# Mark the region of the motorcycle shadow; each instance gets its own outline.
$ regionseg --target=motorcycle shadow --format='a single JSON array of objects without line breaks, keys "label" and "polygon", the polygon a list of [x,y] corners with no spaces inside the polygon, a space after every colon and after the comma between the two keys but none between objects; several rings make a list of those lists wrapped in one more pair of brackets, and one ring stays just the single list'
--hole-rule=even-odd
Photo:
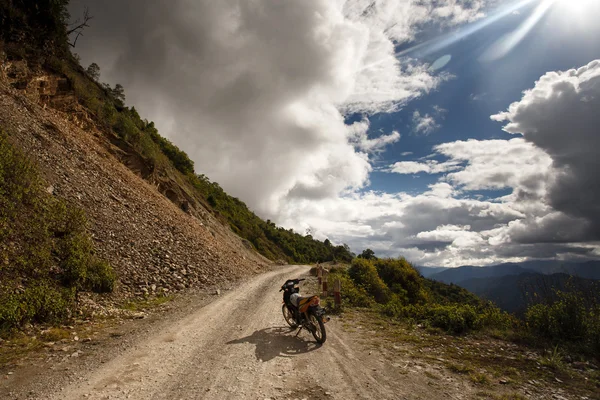
[{"label": "motorcycle shadow", "polygon": [[255,331],[251,335],[238,339],[227,342],[226,344],[233,344],[250,343],[255,345],[255,355],[257,359],[263,362],[269,361],[277,357],[291,357],[319,349],[322,346],[312,341],[307,341],[300,337],[295,337],[297,329],[291,329],[288,327],[273,327]]}]

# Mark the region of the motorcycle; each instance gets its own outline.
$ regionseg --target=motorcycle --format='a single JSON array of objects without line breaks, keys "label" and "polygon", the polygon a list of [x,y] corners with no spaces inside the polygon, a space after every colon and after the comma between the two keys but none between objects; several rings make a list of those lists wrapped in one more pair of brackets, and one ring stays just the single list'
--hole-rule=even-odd
[{"label": "motorcycle", "polygon": [[324,324],[331,319],[325,316],[325,310],[320,305],[320,299],[317,295],[305,297],[300,296],[298,284],[306,279],[290,279],[283,284],[279,292],[283,291],[283,302],[282,309],[283,317],[290,327],[294,329],[300,327],[296,335],[297,336],[303,328],[311,332],[317,343],[322,344],[326,341],[326,332]]}]

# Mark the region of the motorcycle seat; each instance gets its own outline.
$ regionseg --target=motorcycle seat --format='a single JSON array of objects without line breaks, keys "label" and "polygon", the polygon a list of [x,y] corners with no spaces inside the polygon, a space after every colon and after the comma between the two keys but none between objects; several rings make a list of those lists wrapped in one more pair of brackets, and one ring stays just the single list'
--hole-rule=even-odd
[{"label": "motorcycle seat", "polygon": [[294,306],[298,308],[301,308],[312,299],[316,296],[312,295],[314,296],[308,296],[304,297],[296,294],[293,294],[290,298],[291,301]]}]

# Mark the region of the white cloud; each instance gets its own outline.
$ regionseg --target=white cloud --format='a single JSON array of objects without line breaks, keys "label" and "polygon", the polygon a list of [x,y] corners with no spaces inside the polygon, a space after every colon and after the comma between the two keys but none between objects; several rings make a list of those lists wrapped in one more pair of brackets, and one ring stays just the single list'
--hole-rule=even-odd
[{"label": "white cloud", "polygon": [[415,174],[423,172],[429,174],[438,174],[460,169],[462,163],[453,161],[443,162],[439,162],[435,160],[428,160],[424,162],[412,161],[403,161],[397,162],[388,168],[382,171],[401,174]]},{"label": "white cloud", "polygon": [[413,125],[413,131],[416,133],[421,133],[427,135],[435,131],[440,128],[440,125],[436,122],[435,118],[428,114],[421,115],[419,111],[414,111],[412,119]]},{"label": "white cloud", "polygon": [[448,111],[436,105],[432,107],[433,109],[433,114],[426,113],[425,115],[421,115],[420,111],[417,110],[413,112],[412,120],[413,126],[413,132],[428,135],[441,128],[441,125],[437,121],[444,118],[444,114]]},{"label": "white cloud", "polygon": [[424,240],[426,242],[446,242],[457,248],[466,248],[474,246],[480,246],[486,242],[478,232],[472,232],[469,225],[464,226],[450,225],[442,225],[437,227],[434,231],[429,231],[421,232],[416,235],[416,238]]},{"label": "white cloud", "polygon": [[543,151],[522,139],[516,138],[511,140],[471,140],[446,143],[437,146],[433,149],[439,154],[449,157],[450,162],[458,163],[465,162],[466,167],[447,176],[448,180],[466,190],[482,190],[511,188],[526,191],[532,195],[539,197],[544,194],[550,165],[553,160]]},{"label": "white cloud", "polygon": [[[492,116],[493,121],[507,121],[504,130],[510,133],[523,135],[525,140],[548,153],[551,157],[553,170],[548,192],[548,204],[576,220],[581,219],[587,221],[587,240],[600,240],[600,179],[597,173],[600,168],[600,158],[598,154],[600,146],[600,135],[598,129],[600,122],[600,60],[596,60],[580,68],[566,71],[548,72],[537,81],[534,88],[525,92],[521,100],[510,105],[508,111]],[[581,241],[581,234],[573,236]]]},{"label": "white cloud", "polygon": [[483,190],[497,190],[510,188],[515,190],[514,194],[531,200],[539,199],[545,195],[552,159],[542,150],[520,138],[508,140],[476,140],[458,141],[440,144],[434,147],[433,157],[445,156],[449,159],[442,162],[428,158],[423,161],[400,161],[382,171],[403,174],[414,174],[421,173],[434,174],[447,173],[443,179],[466,191]]},{"label": "white cloud", "polygon": [[314,236],[320,238],[328,237],[334,241],[347,243],[358,252],[368,246],[382,256],[394,256],[403,255],[420,264],[457,266],[470,262],[484,263],[498,261],[496,247],[489,243],[490,236],[488,232],[499,226],[505,226],[510,222],[525,216],[509,204],[456,198],[457,192],[447,183],[441,182],[431,186],[430,190],[419,195],[411,195],[404,193],[391,194],[375,192],[353,194],[337,199],[324,199],[319,201],[295,200],[287,208],[286,224],[301,232],[308,226],[313,228]]},{"label": "white cloud", "polygon": [[[598,115],[596,65],[586,71],[548,74],[525,99],[497,118],[508,120],[507,131],[523,132],[527,141],[472,141],[448,143],[434,148],[435,158],[446,157],[446,162],[430,158],[396,163],[387,170],[398,173],[440,173],[443,178],[422,194],[363,192],[373,169],[371,155],[400,140],[399,132],[386,132],[376,137],[369,130],[369,115],[392,110],[438,87],[447,76],[430,74],[427,66],[394,57],[396,45],[412,40],[421,27],[429,24],[449,26],[482,17],[483,0],[347,0],[308,0],[304,1],[248,0],[146,2],[133,0],[126,3],[108,2],[94,10],[94,23],[77,48],[84,60],[101,64],[103,78],[126,87],[128,100],[147,117],[156,121],[161,131],[194,158],[198,172],[204,173],[261,215],[300,232],[312,227],[314,237],[349,243],[357,252],[369,246],[381,255],[404,255],[420,264],[441,265],[481,264],[535,257],[586,255],[598,249],[593,246],[546,240],[538,243],[529,233],[546,232],[578,220],[543,202],[550,187],[553,201],[564,176],[576,175],[597,183],[594,177],[581,172],[580,165],[593,159],[584,155],[580,163],[568,154],[582,155],[590,133],[578,134],[587,126],[600,126],[588,113]],[[514,193],[492,201],[468,199],[469,190],[512,188]],[[549,123],[561,132],[558,148],[535,138],[538,130],[547,130]],[[418,119],[433,118],[419,129],[420,133],[435,126],[441,110],[433,110]],[[345,124],[345,112],[360,112],[366,118],[352,125]],[[548,171],[550,158],[562,174],[554,182]],[[583,181],[569,180],[585,198]],[[587,151],[595,154],[596,146],[588,146]],[[535,120],[536,115],[551,122]]]},{"label": "white cloud", "polygon": [[354,123],[348,127],[349,133],[349,141],[358,149],[368,153],[375,153],[383,151],[388,145],[398,142],[401,136],[397,131],[393,131],[390,135],[381,135],[373,139],[369,139],[368,135],[370,124],[367,118],[362,120],[362,121]]},{"label": "white cloud", "polygon": [[[341,200],[345,207],[340,207],[337,201],[317,217],[322,220],[318,232],[326,232],[358,249],[369,247],[381,255],[403,255],[420,264],[455,266],[469,264],[478,265],[510,261],[516,262],[531,258],[592,258],[596,247],[584,243],[589,224],[584,220],[568,216],[546,204],[548,185],[552,180],[552,160],[548,154],[522,138],[508,140],[472,140],[451,142],[434,147],[436,157],[445,156],[449,160],[442,162],[425,157],[422,161],[399,162],[384,171],[409,174],[424,173],[443,173],[438,183],[430,186],[430,190],[419,195],[370,193]],[[473,199],[470,195],[471,191],[509,189],[511,194],[492,200]],[[344,229],[327,231],[327,223],[337,218],[344,219]],[[360,227],[358,236],[347,232],[348,226]],[[316,216],[313,212],[304,209],[303,214]],[[303,209],[294,205],[294,209]]]},{"label": "white cloud", "polygon": [[[131,0],[127,7],[110,2],[94,8],[94,23],[78,49],[84,61],[100,63],[104,79],[125,85],[128,100],[144,115],[155,121],[161,133],[185,150],[195,162],[197,170],[218,182],[231,194],[242,199],[261,215],[277,221],[282,206],[295,197],[315,199],[333,197],[366,186],[372,168],[367,154],[381,152],[385,146],[399,141],[400,133],[392,132],[376,137],[368,136],[368,119],[348,127],[344,122],[344,112],[358,112],[366,115],[393,110],[436,87],[447,77],[428,73],[427,65],[395,58],[395,46],[413,38],[423,24],[453,25],[481,17],[482,1],[415,2],[406,0],[291,1],[269,0],[225,0],[214,2],[176,0],[166,3]],[[90,1],[80,0],[71,7],[81,7]]]}]

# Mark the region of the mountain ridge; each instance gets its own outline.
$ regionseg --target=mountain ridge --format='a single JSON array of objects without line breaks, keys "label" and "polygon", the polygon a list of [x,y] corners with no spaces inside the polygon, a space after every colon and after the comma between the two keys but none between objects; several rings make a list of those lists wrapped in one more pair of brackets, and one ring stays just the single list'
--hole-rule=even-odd
[{"label": "mountain ridge", "polygon": [[563,273],[543,274],[532,271],[518,275],[508,275],[500,277],[486,278],[474,278],[461,282],[460,286],[484,299],[492,301],[503,310],[522,316],[530,305],[541,303],[550,303],[557,300],[556,291],[567,292],[579,291],[587,294],[588,300],[593,298],[597,301],[600,300],[599,281],[577,277]]},{"label": "mountain ridge", "polygon": [[[475,266],[462,266],[454,268],[446,268],[439,272],[428,273],[432,270],[426,272],[428,278],[441,281],[441,282],[458,284],[463,281],[469,279],[494,277],[498,277],[510,275],[517,275],[532,272],[548,275],[558,273],[562,273],[588,279],[600,279],[600,261],[594,260],[579,262],[550,261],[546,260],[541,261],[536,260],[517,263],[504,263],[488,266],[479,267]],[[434,269],[436,267],[424,267]]]}]

